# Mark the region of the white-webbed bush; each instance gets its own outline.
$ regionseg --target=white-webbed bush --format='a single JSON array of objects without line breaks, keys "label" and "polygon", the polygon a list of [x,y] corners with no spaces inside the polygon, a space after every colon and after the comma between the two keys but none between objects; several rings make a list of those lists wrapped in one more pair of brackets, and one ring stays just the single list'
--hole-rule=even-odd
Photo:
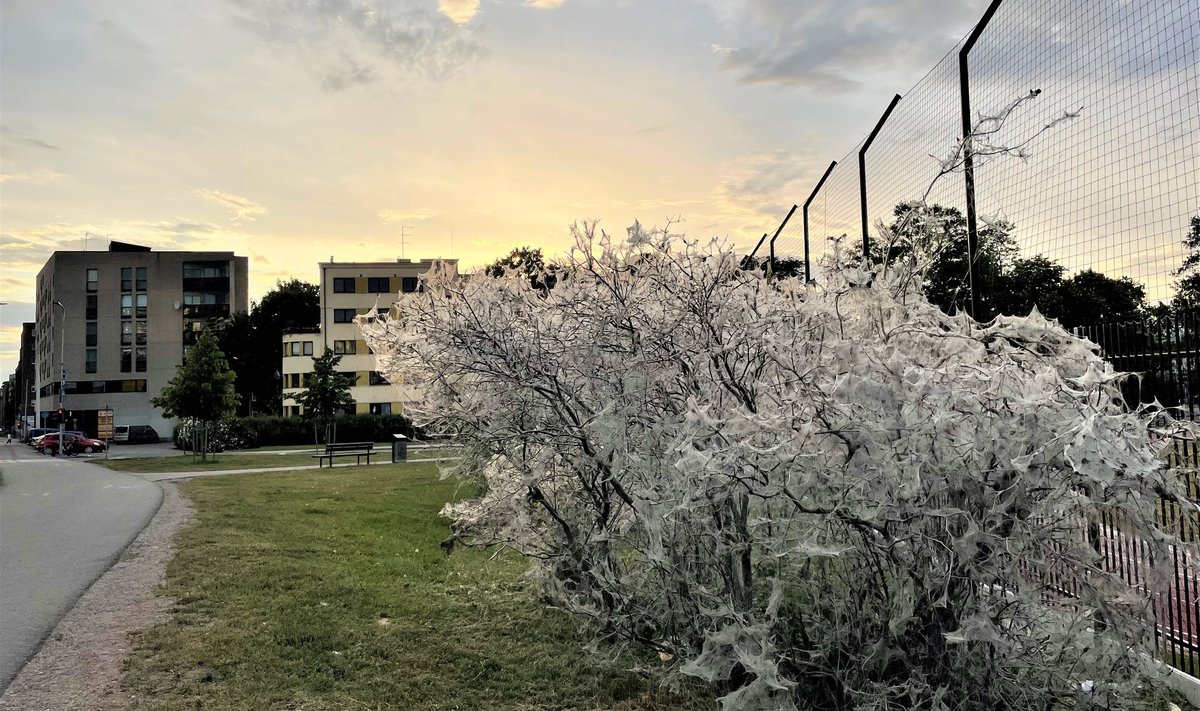
[{"label": "white-webbed bush", "polygon": [[[1035,314],[983,324],[946,315],[923,300],[911,275],[895,268],[877,275],[831,263],[820,287],[741,270],[733,252],[634,226],[620,243],[584,224],[552,290],[536,289],[524,275],[459,277],[438,268],[399,302],[400,319],[363,324],[388,378],[410,389],[409,412],[423,425],[450,428],[468,445],[456,472],[479,480],[482,496],[444,509],[460,542],[504,545],[533,557],[553,604],[590,620],[599,637],[632,640],[662,652],[670,673],[701,677],[721,690],[726,709],[1045,709],[1071,707],[1082,698],[1116,708],[1138,704],[1137,686],[1152,676],[1153,620],[1147,594],[1103,569],[1087,527],[1103,511],[1111,512],[1164,563],[1175,540],[1154,525],[1159,495],[1186,497],[1152,437],[1153,413],[1123,408],[1116,374],[1083,342]],[[1048,587],[1051,576],[1072,598]]]}]

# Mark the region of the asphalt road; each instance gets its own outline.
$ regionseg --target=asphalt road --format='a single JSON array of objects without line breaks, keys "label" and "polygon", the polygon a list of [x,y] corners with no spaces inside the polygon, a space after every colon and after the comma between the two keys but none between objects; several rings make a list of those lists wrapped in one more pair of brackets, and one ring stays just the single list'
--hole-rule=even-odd
[{"label": "asphalt road", "polygon": [[80,459],[40,456],[25,444],[0,445],[0,602],[0,692],[4,689],[76,600],[112,563],[150,520],[162,501],[162,490],[155,483],[88,464]]}]

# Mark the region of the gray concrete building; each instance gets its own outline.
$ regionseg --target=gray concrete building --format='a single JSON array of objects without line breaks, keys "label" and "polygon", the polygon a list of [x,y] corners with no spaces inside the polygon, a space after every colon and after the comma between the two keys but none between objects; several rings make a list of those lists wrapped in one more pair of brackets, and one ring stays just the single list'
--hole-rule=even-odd
[{"label": "gray concrete building", "polygon": [[[98,410],[112,408],[116,425],[150,425],[164,438],[169,438],[174,424],[149,403],[174,376],[186,350],[204,329],[248,307],[248,260],[231,252],[153,251],[147,248],[113,241],[107,251],[60,251],[53,254],[38,275],[36,283],[36,332],[37,425],[58,426],[60,402],[66,428],[96,434]],[[60,380],[66,383],[60,395]]]}]

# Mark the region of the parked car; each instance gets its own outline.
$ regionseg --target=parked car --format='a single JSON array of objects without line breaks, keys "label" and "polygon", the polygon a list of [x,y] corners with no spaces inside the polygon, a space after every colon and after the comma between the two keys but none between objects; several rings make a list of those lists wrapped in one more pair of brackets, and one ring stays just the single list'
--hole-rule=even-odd
[{"label": "parked car", "polygon": [[22,441],[27,444],[33,444],[33,440],[41,436],[51,432],[57,432],[57,428],[30,428],[26,430]]},{"label": "parked car", "polygon": [[[64,432],[62,436],[63,446],[63,452],[68,455],[82,454],[91,454],[95,452],[103,452],[107,445],[103,441],[85,437],[76,432]],[[57,455],[59,451],[59,435],[56,431],[43,436],[37,441],[36,450],[43,454]]]},{"label": "parked car", "polygon": [[113,442],[120,444],[154,444],[160,441],[158,433],[151,426],[145,425],[117,425],[114,429]]}]

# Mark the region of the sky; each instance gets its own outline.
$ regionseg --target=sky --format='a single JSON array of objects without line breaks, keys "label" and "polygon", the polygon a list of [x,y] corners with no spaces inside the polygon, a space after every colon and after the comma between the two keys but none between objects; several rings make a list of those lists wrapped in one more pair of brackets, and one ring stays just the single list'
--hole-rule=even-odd
[{"label": "sky", "polygon": [[0,0],[0,302],[0,374],[15,369],[21,321],[34,321],[34,276],[54,250],[105,249],[109,238],[169,249],[233,251],[250,259],[250,299],[258,298],[282,278],[318,279],[317,262],[454,257],[469,269],[525,245],[553,255],[568,249],[571,222],[597,218],[608,231],[620,233],[636,219],[653,226],[672,220],[691,238],[720,237],[749,248],[808,192],[831,160],[842,156],[869,132],[890,98],[915,83],[981,17],[986,0],[121,0]]}]

